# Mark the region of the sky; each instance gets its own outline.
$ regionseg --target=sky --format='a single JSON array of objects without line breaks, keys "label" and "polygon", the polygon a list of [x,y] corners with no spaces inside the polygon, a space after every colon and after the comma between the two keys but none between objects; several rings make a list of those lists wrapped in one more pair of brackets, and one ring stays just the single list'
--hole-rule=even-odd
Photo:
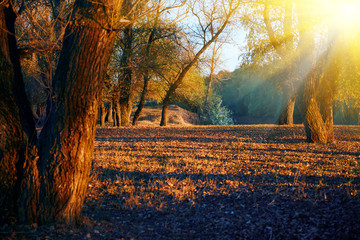
[{"label": "sky", "polygon": [[232,43],[225,44],[223,47],[222,51],[222,55],[221,59],[223,63],[221,65],[218,70],[227,70],[231,72],[235,70],[235,69],[239,67],[241,59],[241,54],[245,51],[245,47],[246,41],[245,42],[246,33],[241,29],[234,29],[232,33],[231,32]]}]

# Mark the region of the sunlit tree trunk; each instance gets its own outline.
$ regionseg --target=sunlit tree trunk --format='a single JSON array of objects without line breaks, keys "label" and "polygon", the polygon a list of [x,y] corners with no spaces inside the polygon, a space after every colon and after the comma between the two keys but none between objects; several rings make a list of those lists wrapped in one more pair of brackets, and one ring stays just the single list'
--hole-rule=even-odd
[{"label": "sunlit tree trunk", "polygon": [[333,108],[334,98],[336,90],[336,81],[338,77],[339,73],[339,64],[337,61],[340,56],[339,56],[337,48],[334,44],[331,44],[327,54],[325,54],[326,59],[323,77],[320,83],[319,88],[320,89],[319,94],[320,110],[324,120],[327,133],[327,142],[335,142],[333,127],[334,123],[333,122]]},{"label": "sunlit tree trunk", "polygon": [[313,21],[307,13],[310,11],[311,1],[305,1],[304,3],[300,4],[299,25],[303,26],[305,30],[300,33],[300,41],[301,61],[302,65],[300,68],[300,75],[304,81],[302,92],[302,113],[304,117],[304,124],[307,141],[317,143],[327,143],[327,130],[321,114],[319,104],[316,97],[317,84],[320,76],[317,72],[316,59],[315,38],[313,28]]},{"label": "sunlit tree trunk", "polygon": [[0,84],[0,112],[1,128],[6,135],[1,134],[0,165],[1,190],[7,191],[7,197],[0,197],[1,211],[7,210],[7,214],[17,217],[20,221],[30,223],[35,222],[44,223],[57,222],[74,223],[79,220],[87,186],[90,172],[97,118],[103,78],[115,38],[115,32],[104,28],[104,7],[87,1],[77,0],[75,6],[71,20],[67,28],[63,46],[54,79],[54,86],[55,96],[49,118],[42,131],[37,142],[31,110],[27,101],[24,89],[13,27],[16,15],[12,11],[12,4],[6,5],[3,1],[0,5],[0,39],[1,43],[0,64],[1,75]]},{"label": "sunlit tree trunk", "polygon": [[[70,24],[66,31],[63,47],[54,80],[57,97],[57,107],[51,112],[50,121],[44,126],[45,130],[40,137],[40,159],[42,186],[40,194],[40,222],[61,221],[71,223],[79,219],[84,198],[90,171],[96,126],[97,113],[102,87],[102,81],[111,52],[115,37],[115,32],[102,29],[98,24],[91,20],[77,24],[75,15],[74,23]],[[86,11],[101,11],[97,5],[93,5]],[[82,7],[83,2],[79,1],[78,12],[85,11]]]}]

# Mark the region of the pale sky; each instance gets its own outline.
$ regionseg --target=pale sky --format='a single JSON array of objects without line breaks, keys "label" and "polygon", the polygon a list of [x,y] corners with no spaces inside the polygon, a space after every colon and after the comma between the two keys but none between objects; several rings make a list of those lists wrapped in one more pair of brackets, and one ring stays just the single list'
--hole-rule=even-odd
[{"label": "pale sky", "polygon": [[240,59],[241,54],[245,51],[245,47],[246,41],[245,43],[246,31],[245,33],[243,29],[234,29],[231,33],[231,39],[232,37],[231,43],[226,44],[223,46],[222,53],[221,61],[223,62],[219,68],[219,70],[227,70],[232,72],[233,71],[240,66],[241,57]]}]

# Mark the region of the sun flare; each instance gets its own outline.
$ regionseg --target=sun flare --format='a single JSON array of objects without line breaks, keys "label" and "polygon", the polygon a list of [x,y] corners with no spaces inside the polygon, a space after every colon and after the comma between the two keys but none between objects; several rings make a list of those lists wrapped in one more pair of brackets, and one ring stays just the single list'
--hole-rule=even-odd
[{"label": "sun flare", "polygon": [[335,14],[333,16],[333,21],[338,25],[345,28],[359,28],[360,26],[360,2],[358,1],[337,1],[332,5],[332,9]]}]

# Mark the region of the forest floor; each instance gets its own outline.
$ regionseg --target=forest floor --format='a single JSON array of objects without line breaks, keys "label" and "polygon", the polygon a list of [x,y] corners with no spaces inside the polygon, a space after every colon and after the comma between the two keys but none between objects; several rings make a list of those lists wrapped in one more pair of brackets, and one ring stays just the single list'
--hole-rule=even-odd
[{"label": "forest floor", "polygon": [[63,225],[0,227],[0,238],[11,239],[360,239],[360,126],[336,126],[335,131],[337,142],[333,144],[319,145],[305,143],[303,126],[284,127],[272,125],[242,126],[203,126],[161,127],[98,128],[97,133],[93,167],[83,211],[84,218],[79,228],[70,228]]}]

